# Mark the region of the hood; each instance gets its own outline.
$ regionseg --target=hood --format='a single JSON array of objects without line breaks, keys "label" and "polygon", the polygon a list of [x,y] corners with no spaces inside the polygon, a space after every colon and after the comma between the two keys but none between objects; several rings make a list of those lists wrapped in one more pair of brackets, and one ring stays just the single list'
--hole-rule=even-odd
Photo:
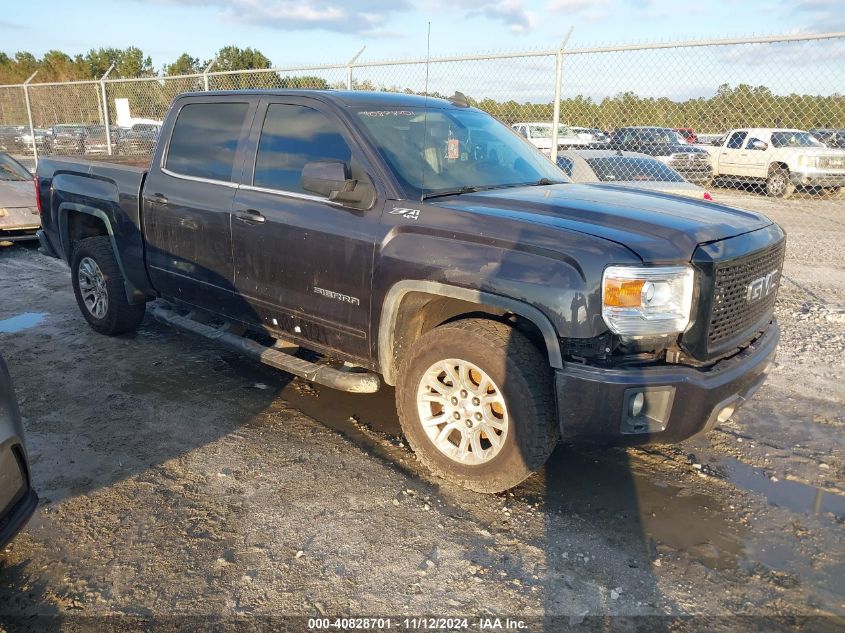
[{"label": "hood", "polygon": [[0,180],[0,208],[31,207],[35,207],[36,204],[33,180],[15,181]]},{"label": "hood", "polygon": [[760,229],[773,223],[762,214],[732,208],[704,200],[698,201],[660,193],[599,184],[560,184],[556,185],[499,189],[432,200],[433,205],[460,211],[468,211],[493,218],[503,217],[512,220],[529,222],[567,231],[575,231],[618,243],[636,253],[643,261],[651,263],[674,263],[690,261],[694,250],[700,244],[721,240]]},{"label": "hood", "polygon": [[771,151],[774,153],[780,153],[792,155],[819,156],[824,156],[845,157],[845,150],[829,147],[787,147],[775,148],[773,147]]},{"label": "hood", "polygon": [[676,195],[702,200],[705,192],[704,188],[689,182],[653,181],[615,181],[612,183],[606,183],[602,186],[611,186]]},{"label": "hood", "polygon": [[629,145],[619,145],[620,149],[639,152],[652,156],[669,156],[672,154],[682,153],[707,154],[706,150],[689,144],[657,144],[633,143]]}]

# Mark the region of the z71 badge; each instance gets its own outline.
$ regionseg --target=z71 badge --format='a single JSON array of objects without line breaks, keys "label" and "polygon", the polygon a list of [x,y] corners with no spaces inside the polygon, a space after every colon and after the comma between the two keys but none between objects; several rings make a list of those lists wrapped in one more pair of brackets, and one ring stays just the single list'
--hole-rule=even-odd
[{"label": "z71 badge", "polygon": [[414,220],[418,220],[420,216],[420,210],[418,209],[395,207],[388,214],[395,215],[402,215],[405,219]]}]

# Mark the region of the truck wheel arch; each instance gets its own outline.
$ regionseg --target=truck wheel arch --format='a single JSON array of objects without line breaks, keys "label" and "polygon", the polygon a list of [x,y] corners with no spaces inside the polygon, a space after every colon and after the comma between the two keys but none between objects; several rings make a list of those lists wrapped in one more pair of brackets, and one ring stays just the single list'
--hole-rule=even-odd
[{"label": "truck wheel arch", "polygon": [[559,369],[563,367],[563,362],[556,330],[548,317],[535,307],[514,299],[478,290],[445,284],[433,281],[407,280],[394,284],[385,297],[379,322],[378,340],[378,352],[379,366],[385,382],[395,386],[398,366],[398,353],[408,343],[401,340],[400,318],[403,311],[403,304],[410,294],[418,294],[429,300],[447,299],[465,303],[468,307],[476,308],[474,316],[488,308],[501,314],[512,313],[529,322],[537,331],[541,337],[550,366]]},{"label": "truck wheel arch", "polygon": [[[70,265],[73,248],[73,240],[71,234],[72,219],[74,215],[82,214],[87,218],[94,220],[93,224],[89,223],[89,227],[94,226],[95,230],[86,234],[85,237],[100,235],[108,236],[120,271],[126,281],[124,283],[127,299],[130,304],[144,303],[146,299],[145,294],[128,281],[127,277],[117,245],[110,220],[105,212],[94,207],[66,202],[59,205],[58,212],[59,238],[66,262]],[[97,230],[101,224],[103,230]]]}]

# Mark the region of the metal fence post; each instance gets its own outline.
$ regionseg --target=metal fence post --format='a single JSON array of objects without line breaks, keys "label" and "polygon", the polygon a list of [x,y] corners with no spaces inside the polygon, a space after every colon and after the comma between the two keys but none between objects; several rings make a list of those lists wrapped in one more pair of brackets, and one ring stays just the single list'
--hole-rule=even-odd
[{"label": "metal fence post", "polygon": [[111,71],[114,69],[115,65],[111,64],[106,73],[102,76],[100,80],[103,108],[103,116],[105,128],[108,155],[112,155],[112,146],[110,128],[109,113],[106,89],[106,80]]},{"label": "metal fence post", "polygon": [[347,73],[346,82],[346,86],[347,90],[353,90],[353,80],[352,73],[353,65],[355,62],[365,50],[366,46],[362,46],[360,50],[351,58],[347,64],[346,69]]},{"label": "metal fence post", "polygon": [[551,141],[550,158],[553,163],[557,163],[560,117],[560,108],[562,73],[562,69],[564,50],[573,31],[573,27],[571,27],[562,42],[556,54],[554,99],[553,108],[552,137]]},{"label": "metal fence post", "polygon": [[37,145],[34,128],[32,112],[29,95],[28,85],[34,78],[38,72],[37,70],[24,82],[23,87],[25,99],[25,105],[27,110],[28,120],[33,149],[33,155],[36,167],[38,162]]},{"label": "metal fence post", "polygon": [[208,65],[203,72],[204,89],[206,92],[209,91],[209,83],[208,74],[213,66],[214,66],[217,60],[215,57]]}]

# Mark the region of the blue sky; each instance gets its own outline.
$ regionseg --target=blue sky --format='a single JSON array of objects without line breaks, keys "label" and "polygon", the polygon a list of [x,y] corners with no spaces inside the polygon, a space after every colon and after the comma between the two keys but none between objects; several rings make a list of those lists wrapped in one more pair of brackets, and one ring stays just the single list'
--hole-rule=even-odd
[{"label": "blue sky", "polygon": [[347,3],[340,0],[155,0],[151,1],[41,0],[14,2],[7,0],[5,6],[15,5],[15,12],[0,12],[0,49],[10,54],[23,49],[40,55],[52,48],[80,54],[93,47],[136,45],[152,57],[157,69],[184,51],[204,59],[226,44],[258,48],[278,66],[333,62],[349,59],[362,45],[368,46],[362,60],[425,56],[426,23],[431,21],[433,56],[495,50],[554,48],[569,28],[574,26],[573,43],[583,45],[794,32],[845,30],[845,0],[800,0],[793,2],[766,0],[490,0],[361,0]]}]

